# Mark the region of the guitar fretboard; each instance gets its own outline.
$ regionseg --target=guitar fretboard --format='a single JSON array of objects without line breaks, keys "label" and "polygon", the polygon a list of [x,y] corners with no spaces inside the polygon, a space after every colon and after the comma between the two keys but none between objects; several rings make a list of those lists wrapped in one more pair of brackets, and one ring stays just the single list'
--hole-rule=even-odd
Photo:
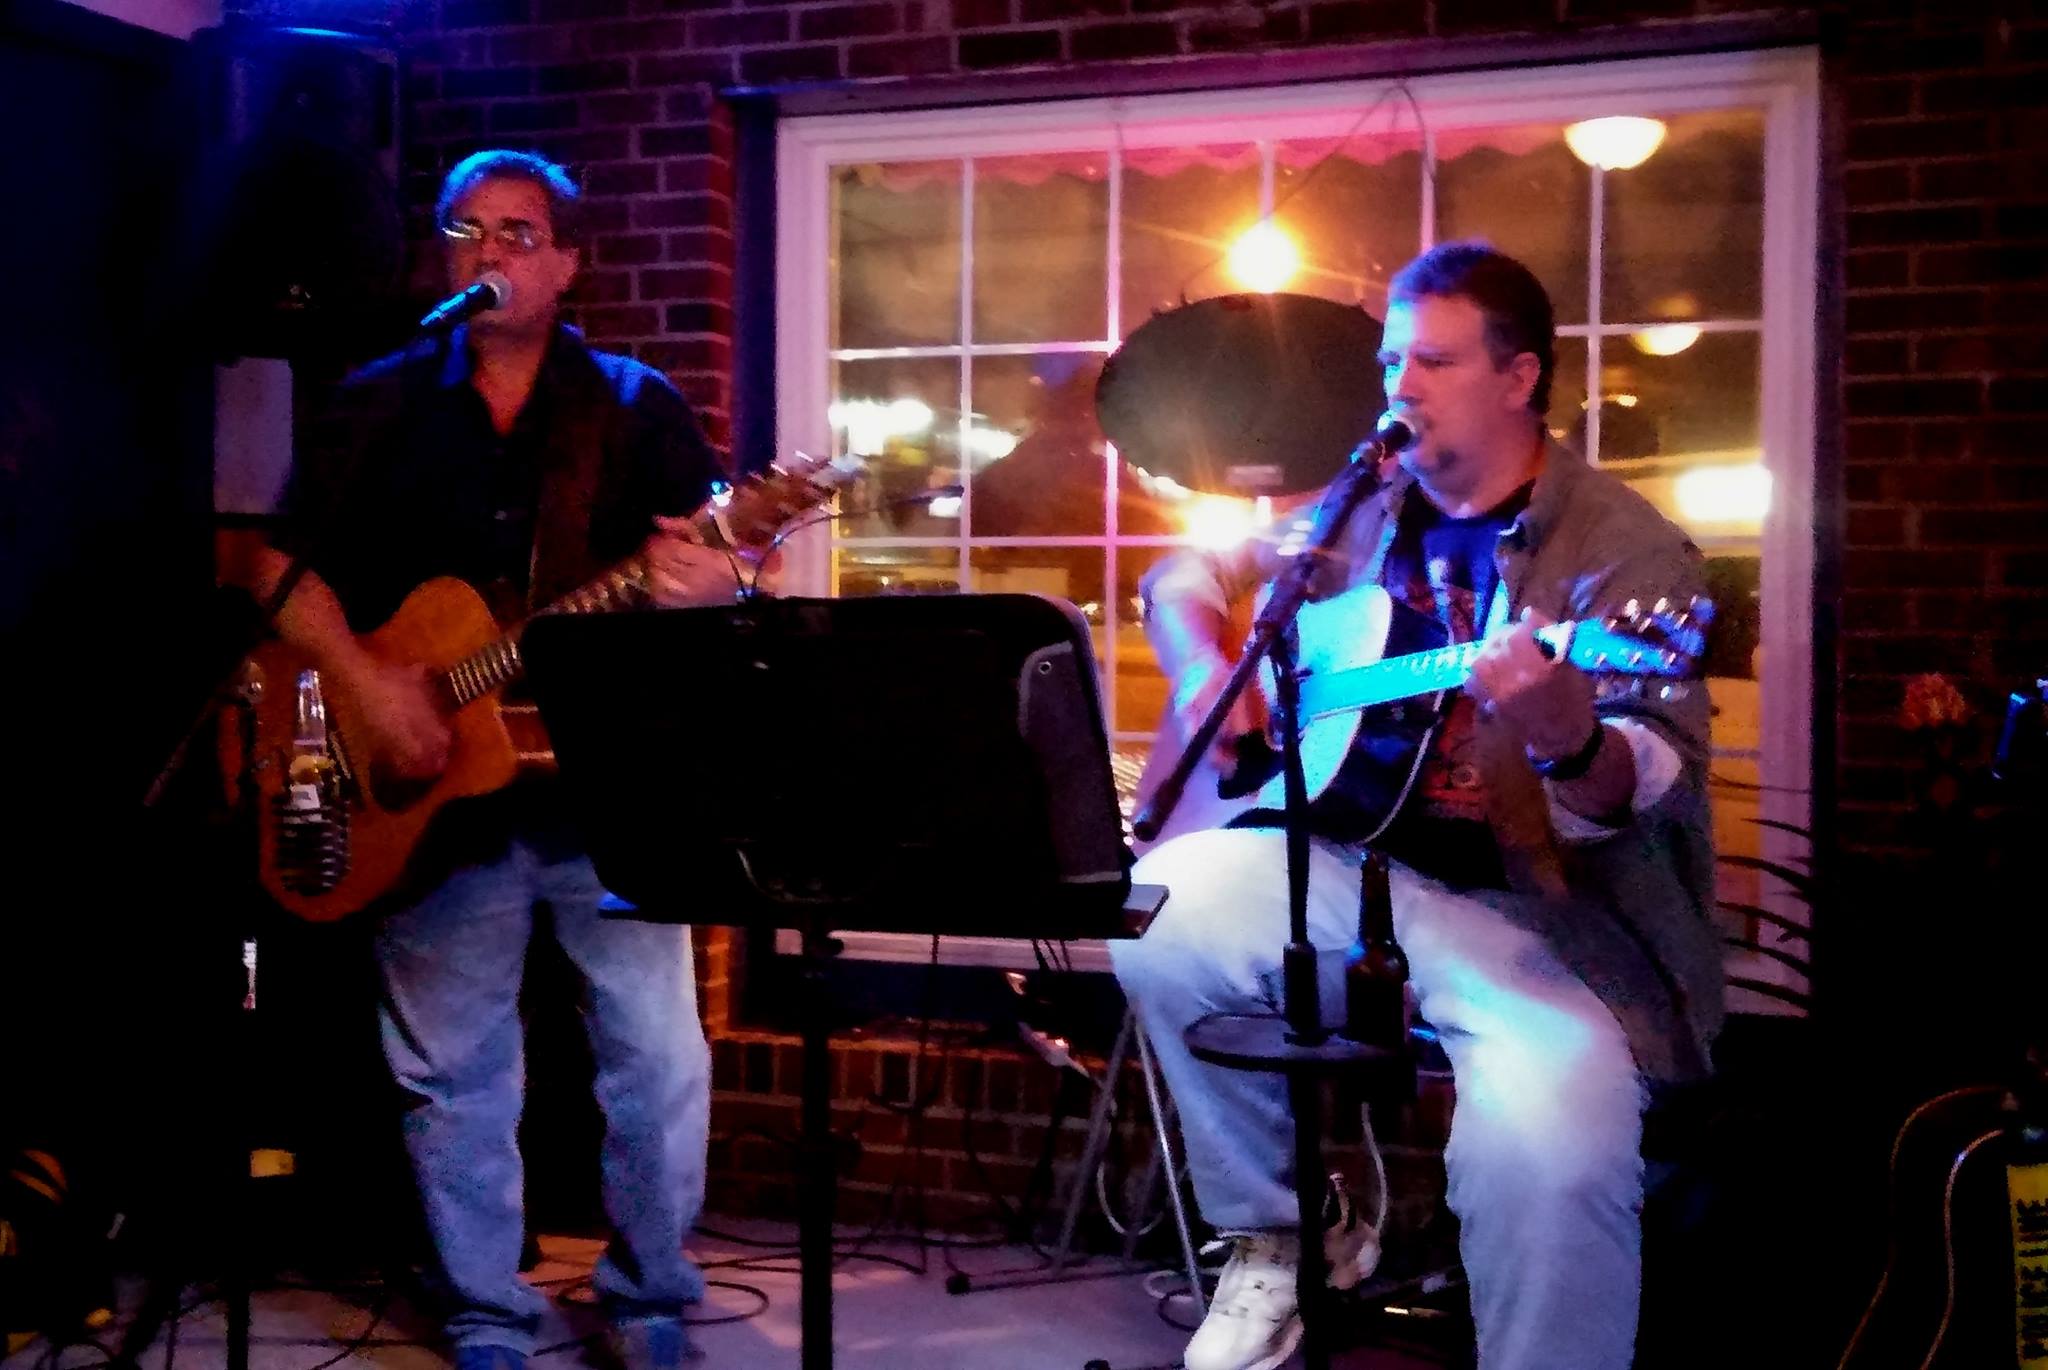
[{"label": "guitar fretboard", "polygon": [[[1480,639],[1419,653],[1409,654],[1350,669],[1305,677],[1301,683],[1301,709],[1304,719],[1373,706],[1462,686],[1470,678],[1472,664],[1484,643]],[[1561,654],[1571,641],[1572,624],[1548,626],[1537,633],[1539,639]]]}]

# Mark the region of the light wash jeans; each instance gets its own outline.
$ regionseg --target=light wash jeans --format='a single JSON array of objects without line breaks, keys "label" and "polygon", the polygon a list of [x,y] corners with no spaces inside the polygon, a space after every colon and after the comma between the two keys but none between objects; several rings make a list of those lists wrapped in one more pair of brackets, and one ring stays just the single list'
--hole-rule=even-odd
[{"label": "light wash jeans", "polygon": [[445,1328],[454,1345],[497,1345],[531,1353],[544,1302],[519,1276],[523,1229],[521,1160],[515,1137],[525,1086],[518,999],[527,945],[537,929],[551,928],[583,983],[582,1011],[595,1063],[595,1095],[605,1121],[601,1166],[603,1202],[614,1233],[593,1284],[615,1323],[674,1318],[703,1293],[703,1280],[681,1249],[702,1204],[709,1098],[709,1057],[697,1010],[688,928],[601,917],[597,906],[603,892],[589,861],[514,840],[499,858],[462,867],[420,902],[387,918],[375,939],[383,986],[381,1021],[385,1055],[406,1099],[404,1136],[452,1309]]},{"label": "light wash jeans", "polygon": [[[1458,894],[1396,865],[1392,874],[1395,931],[1408,960],[1420,1013],[1437,1029],[1454,1069],[1456,1100],[1446,1155],[1449,1203],[1459,1219],[1482,1370],[1629,1370],[1640,1294],[1641,1119],[1645,1093],[1621,1027],[1595,994],[1510,916],[1516,896],[1503,893]],[[1183,1029],[1209,1012],[1278,1012],[1282,1004],[1281,952],[1288,935],[1284,835],[1272,830],[1216,830],[1185,835],[1145,853],[1132,877],[1171,891],[1161,915],[1141,940],[1109,944],[1118,978],[1135,1005],[1178,1105],[1196,1193],[1206,1219],[1221,1230],[1294,1228],[1299,1214],[1293,1188],[1293,1123],[1282,1076],[1212,1067],[1190,1056]],[[1359,879],[1356,852],[1319,842],[1312,847],[1308,932],[1318,950],[1324,1019],[1341,1022],[1343,953],[1356,938]]]}]

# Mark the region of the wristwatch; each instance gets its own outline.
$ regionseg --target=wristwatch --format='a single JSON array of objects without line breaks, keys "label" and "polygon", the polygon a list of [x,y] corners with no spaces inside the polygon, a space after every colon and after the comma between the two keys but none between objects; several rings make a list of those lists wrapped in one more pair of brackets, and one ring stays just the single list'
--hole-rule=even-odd
[{"label": "wristwatch", "polygon": [[1532,769],[1538,776],[1551,781],[1567,781],[1580,778],[1587,773],[1606,740],[1608,728],[1596,718],[1594,728],[1584,743],[1573,752],[1561,757],[1548,758],[1538,756],[1525,747],[1525,754]]}]

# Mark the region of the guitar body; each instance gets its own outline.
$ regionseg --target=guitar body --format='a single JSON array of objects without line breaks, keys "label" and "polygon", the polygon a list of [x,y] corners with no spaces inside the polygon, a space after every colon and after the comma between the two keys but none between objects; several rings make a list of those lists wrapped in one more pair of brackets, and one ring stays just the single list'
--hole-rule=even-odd
[{"label": "guitar body", "polygon": [[[363,705],[336,680],[322,678],[327,750],[340,774],[339,792],[331,802],[346,822],[314,821],[286,806],[289,772],[297,751],[297,679],[312,662],[284,643],[271,643],[252,655],[242,676],[253,724],[246,768],[254,776],[261,884],[282,907],[310,921],[333,921],[363,908],[396,887],[434,816],[450,801],[497,792],[527,770],[552,770],[553,754],[533,704],[506,701],[503,688],[521,674],[515,634],[502,630],[481,596],[464,581],[441,577],[418,586],[386,623],[359,641],[379,661],[422,668],[451,731],[450,764],[431,785],[397,786],[375,776]],[[741,479],[695,515],[690,526],[697,541],[734,550],[758,548],[791,519],[829,500],[838,488],[865,468],[857,459],[799,455]],[[646,565],[638,554],[538,611],[551,614],[604,612],[647,604]],[[280,859],[295,836],[323,843],[336,827],[346,828],[341,851],[319,845],[313,858]],[[223,736],[223,775],[235,775],[240,746]]]},{"label": "guitar body", "polygon": [[[283,907],[308,921],[333,921],[362,908],[395,888],[430,821],[449,801],[493,792],[513,782],[525,764],[546,760],[544,740],[516,738],[496,688],[447,715],[452,735],[449,766],[431,785],[406,790],[369,775],[369,745],[360,702],[335,679],[322,675],[331,738],[349,776],[349,857],[346,874],[333,889],[316,895],[294,891],[278,861],[279,805],[293,748],[296,719],[296,679],[311,661],[284,644],[272,642],[251,655],[252,676],[263,687],[253,701],[255,752],[252,762],[258,813],[259,878],[267,892]],[[415,588],[388,622],[361,640],[380,661],[446,670],[499,638],[501,631],[478,592],[460,580],[442,577]]]},{"label": "guitar body", "polygon": [[[1398,700],[1363,710],[1348,709],[1302,718],[1301,751],[1310,806],[1340,820],[1338,827],[1372,829],[1391,816],[1405,796],[1405,781],[1419,748],[1427,741],[1438,704],[1435,696],[1426,701]],[[1305,602],[1296,620],[1299,644],[1298,674],[1303,683],[1380,664],[1390,655],[1429,651],[1445,643],[1442,625],[1394,601],[1382,587],[1363,583],[1326,600]],[[1154,844],[1134,844],[1139,852],[1182,833],[1222,827],[1255,810],[1285,810],[1284,784],[1276,744],[1255,733],[1233,745],[1234,764],[1226,769],[1208,756],[1190,779],[1179,803]],[[1165,717],[1139,783],[1139,804],[1147,802],[1187,744],[1178,721]],[[1270,659],[1259,669],[1259,716],[1270,717],[1278,698]]]},{"label": "guitar body", "polygon": [[[1372,842],[1409,798],[1452,691],[1466,682],[1481,642],[1451,643],[1442,624],[1368,583],[1302,606],[1296,620],[1302,756],[1306,790],[1319,831],[1352,842]],[[1695,674],[1714,609],[1710,600],[1695,598],[1682,607],[1660,600],[1646,609],[1632,601],[1617,617],[1549,625],[1537,631],[1538,645],[1549,655],[1593,674],[1675,678]],[[1285,811],[1285,789],[1278,752],[1260,735],[1234,742],[1237,764],[1225,773],[1211,755],[1192,773],[1177,805],[1152,841],[1133,844],[1138,852],[1183,833],[1223,827],[1251,810]],[[1138,784],[1139,809],[1147,807],[1187,744],[1178,720],[1166,716]],[[1276,692],[1270,659],[1261,663],[1260,686],[1269,717]]]}]

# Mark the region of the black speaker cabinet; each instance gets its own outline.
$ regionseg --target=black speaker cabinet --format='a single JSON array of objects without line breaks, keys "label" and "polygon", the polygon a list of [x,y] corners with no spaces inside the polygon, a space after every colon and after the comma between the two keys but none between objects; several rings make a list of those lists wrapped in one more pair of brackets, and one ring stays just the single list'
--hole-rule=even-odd
[{"label": "black speaker cabinet", "polygon": [[396,50],[378,40],[329,30],[234,23],[194,35],[192,49],[199,100],[197,173],[191,185],[196,254],[207,293],[203,312],[218,356],[282,357],[357,351],[400,298],[404,245],[400,208],[400,66]]}]

